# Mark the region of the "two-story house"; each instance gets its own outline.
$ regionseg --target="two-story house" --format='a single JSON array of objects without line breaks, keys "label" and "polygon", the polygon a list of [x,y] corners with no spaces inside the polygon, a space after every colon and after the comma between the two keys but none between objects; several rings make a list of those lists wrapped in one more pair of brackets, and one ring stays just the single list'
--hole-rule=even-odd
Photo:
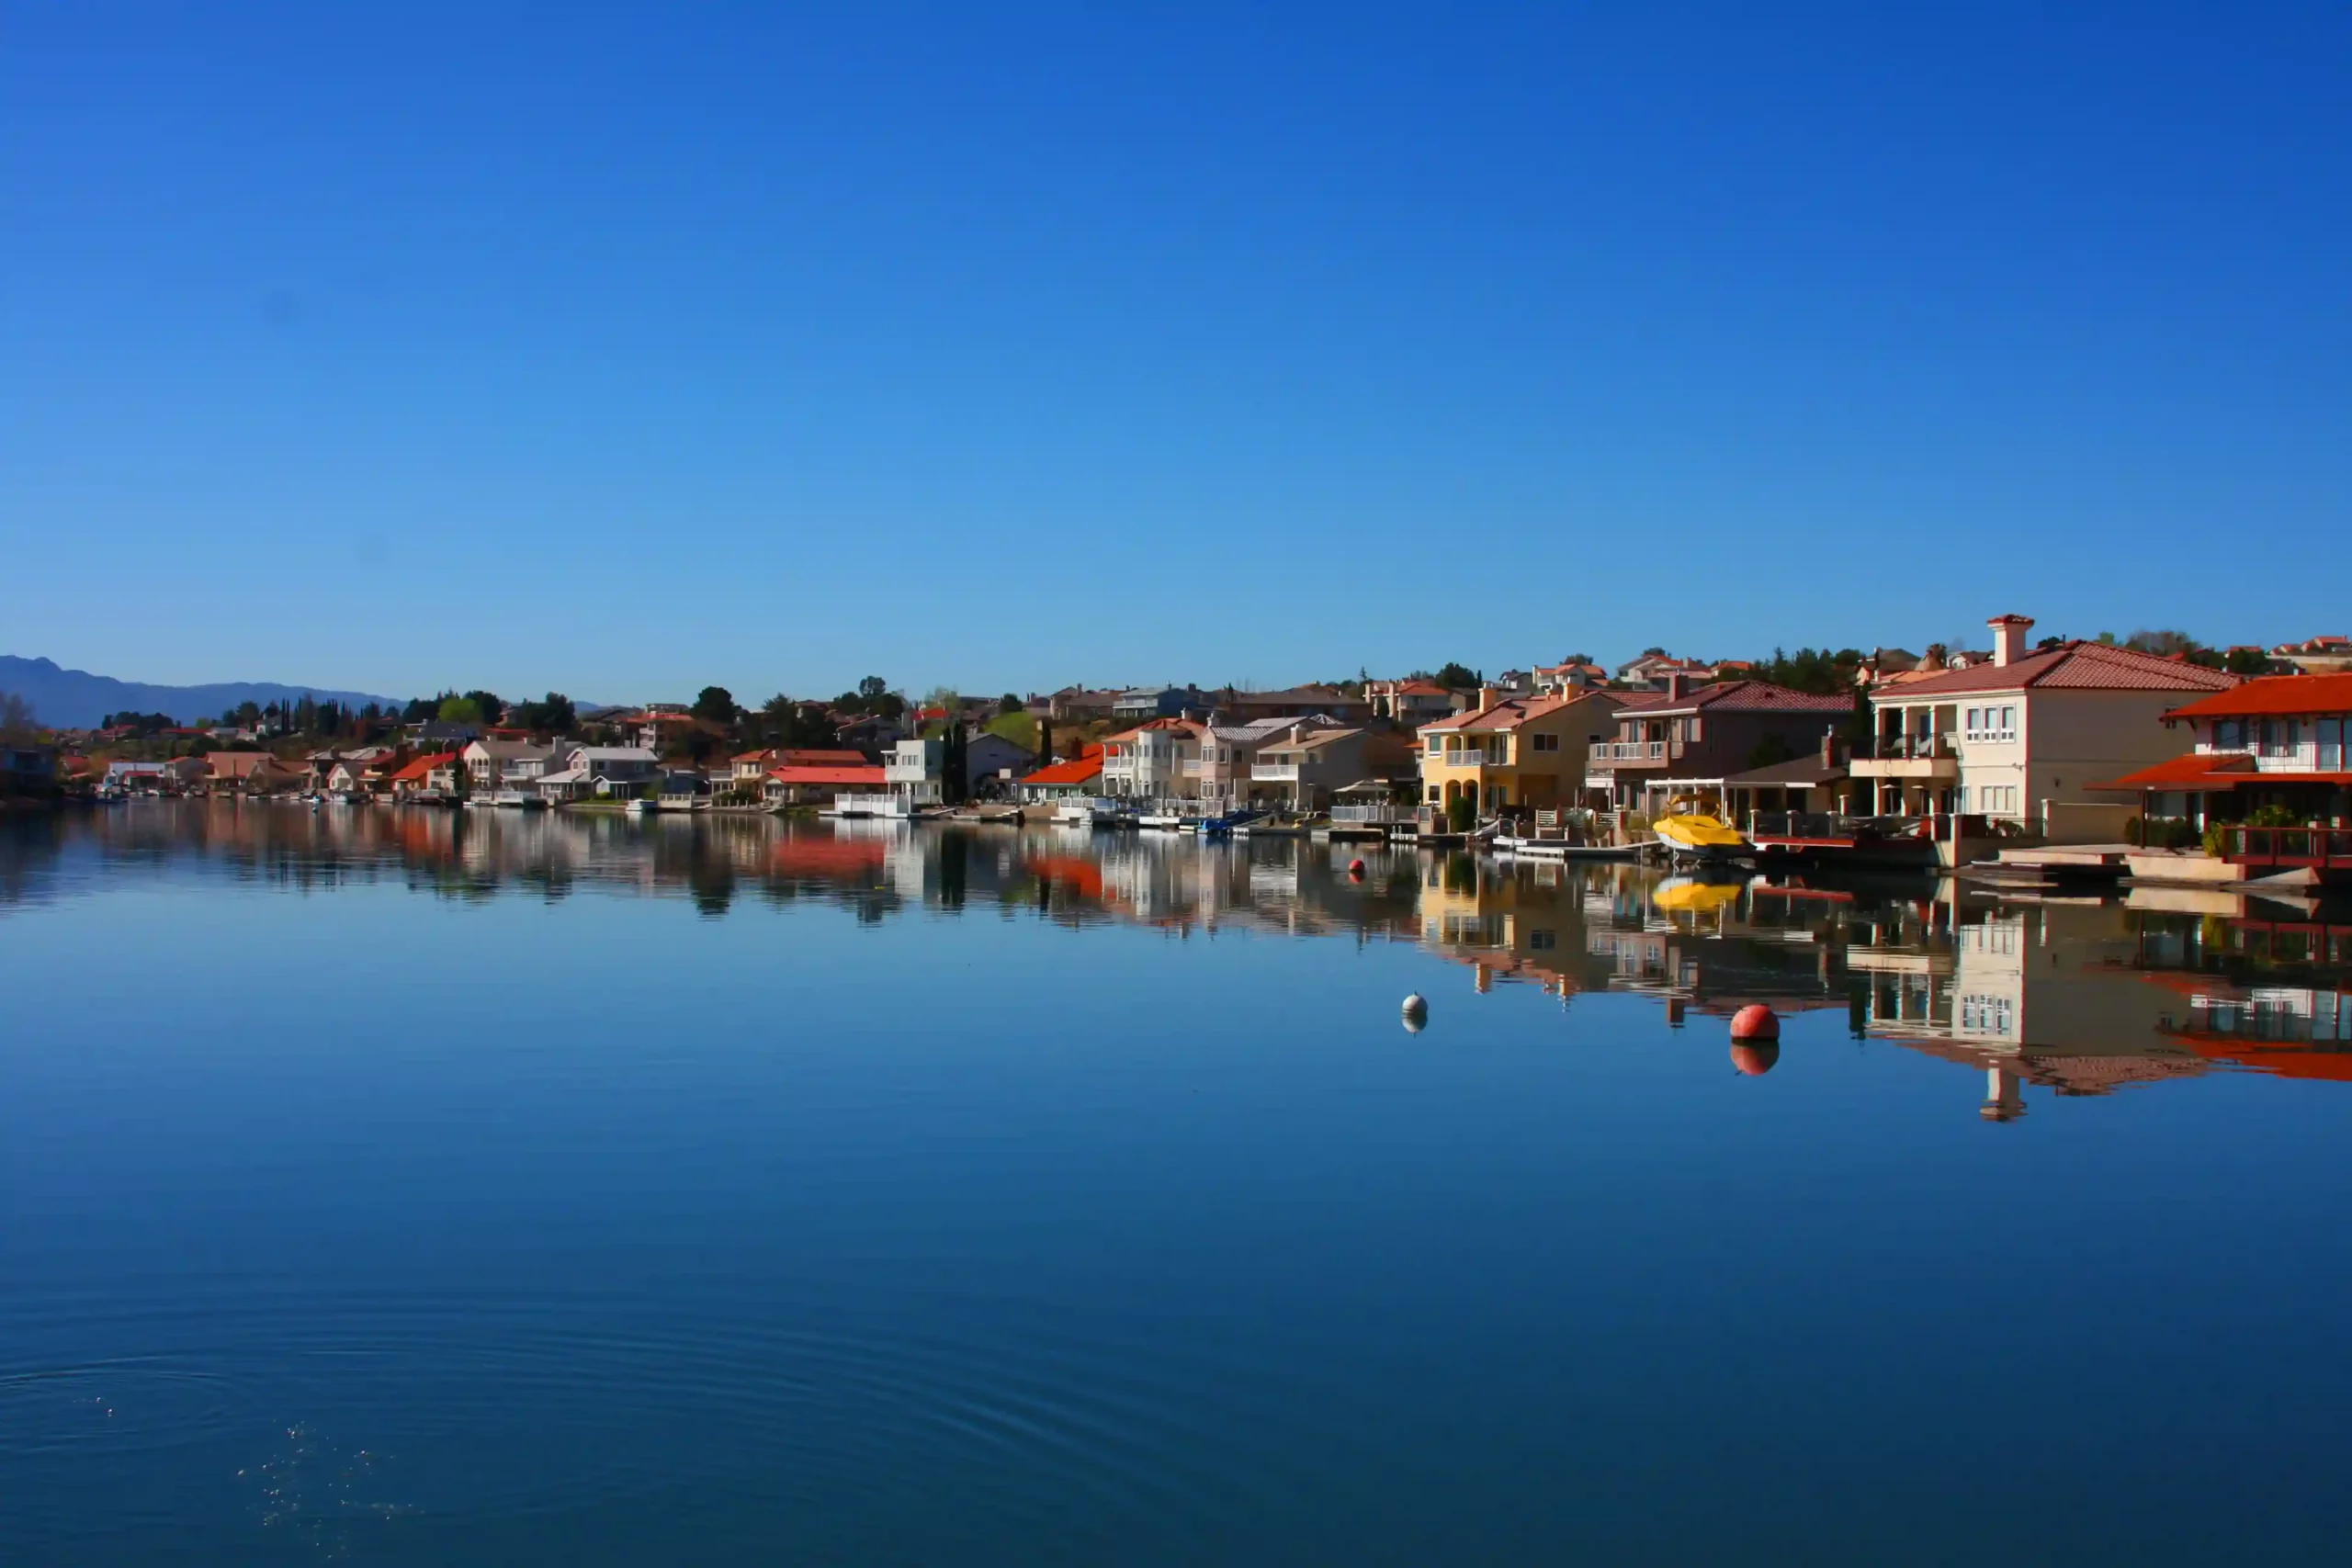
[{"label": "two-story house", "polygon": [[[900,815],[914,808],[947,805],[947,741],[940,738],[901,739],[884,762],[885,785]],[[1006,738],[986,732],[967,733],[964,744],[964,778],[959,798],[968,800],[989,793],[986,785],[1008,773],[1017,773],[1026,767],[1034,753]]]},{"label": "two-story house", "polygon": [[1104,739],[1102,786],[1104,795],[1129,800],[1147,801],[1196,798],[1199,789],[1198,770],[1186,765],[1198,760],[1208,726],[1196,720],[1161,717]]},{"label": "two-story house", "polygon": [[1600,691],[1570,695],[1504,698],[1492,687],[1482,689],[1477,707],[1420,728],[1419,765],[1423,802],[1438,818],[1449,815],[1457,801],[1467,801],[1476,816],[1581,806],[1588,782],[1588,750],[1612,729],[1621,695]]},{"label": "two-story house", "polygon": [[2352,673],[2262,677],[2194,700],[2162,716],[2165,727],[2192,731],[2192,750],[2094,787],[2137,795],[2141,818],[2183,818],[2197,827],[2246,823],[2250,818],[2292,818],[2292,824],[2222,836],[2224,857],[2245,863],[2352,873]]},{"label": "two-story house", "polygon": [[1199,798],[1213,815],[1242,808],[1267,793],[1255,787],[1253,773],[1261,748],[1307,728],[1340,728],[1340,721],[1329,716],[1318,715],[1302,718],[1273,717],[1239,724],[1209,724],[1200,733],[1197,754],[1183,761],[1184,773],[1193,784],[1187,798]]},{"label": "two-story house", "polygon": [[461,750],[470,789],[479,795],[517,790],[536,792],[540,779],[553,769],[557,747],[500,738],[482,738],[470,742]]},{"label": "two-story house", "polygon": [[2185,701],[2238,685],[2235,676],[2181,660],[2094,642],[2075,641],[2029,652],[2030,617],[2011,615],[1991,620],[1996,643],[1986,662],[1872,688],[1872,742],[1849,763],[1861,807],[1888,817],[1951,813],[2039,825],[2041,832],[2060,838],[2100,837],[2119,831],[2125,811],[2098,786],[2127,772],[2162,760],[2174,749],[2163,716]]},{"label": "two-story house", "polygon": [[1251,789],[1258,799],[1297,813],[1325,810],[1347,786],[1410,773],[1417,750],[1394,732],[1356,726],[1329,726],[1300,720],[1278,737],[1262,743],[1250,768]]},{"label": "two-story house", "polygon": [[1819,754],[1823,734],[1848,722],[1857,707],[1851,694],[1822,694],[1800,692],[1753,679],[1695,683],[1679,672],[1668,672],[1663,691],[1629,698],[1614,712],[1614,738],[1593,749],[1589,786],[1616,807],[1657,812],[1678,794],[1724,798],[1728,781],[1771,762]]}]

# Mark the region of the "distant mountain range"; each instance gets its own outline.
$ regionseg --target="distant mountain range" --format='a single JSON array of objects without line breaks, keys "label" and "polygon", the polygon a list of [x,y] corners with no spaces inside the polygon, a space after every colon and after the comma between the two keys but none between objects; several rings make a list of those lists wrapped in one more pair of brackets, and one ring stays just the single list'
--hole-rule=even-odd
[{"label": "distant mountain range", "polygon": [[127,711],[166,714],[183,725],[198,716],[216,716],[248,701],[263,705],[277,701],[298,701],[304,697],[360,706],[372,703],[399,706],[406,701],[379,694],[268,682],[232,682],[176,687],[130,682],[62,668],[51,660],[0,656],[0,691],[17,694],[32,706],[38,723],[54,728],[85,728],[98,725],[107,714]]}]

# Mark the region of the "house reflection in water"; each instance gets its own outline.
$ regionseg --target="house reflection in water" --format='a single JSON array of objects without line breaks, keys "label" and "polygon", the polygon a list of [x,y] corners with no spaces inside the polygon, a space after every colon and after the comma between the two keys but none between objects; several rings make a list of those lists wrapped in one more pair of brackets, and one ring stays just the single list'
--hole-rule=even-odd
[{"label": "house reflection in water", "polygon": [[[1664,877],[1631,864],[1534,863],[1391,846],[1338,850],[1306,840],[1207,840],[1186,835],[924,827],[888,821],[824,823],[714,813],[633,821],[610,813],[530,813],[157,802],[17,823],[0,835],[0,906],[48,897],[69,856],[162,864],[182,855],[223,860],[242,877],[308,891],[346,883],[391,883],[436,897],[484,898],[517,890],[552,901],[582,892],[690,898],[704,918],[723,919],[738,900],[831,903],[870,923],[919,908],[1156,928],[1177,941],[1233,931],[1409,943],[1466,969],[1476,992],[1504,982],[1536,985],[1566,1007],[1580,994],[1614,991],[1656,998],[1669,1028],[1761,1002],[1782,1015],[1846,1008],[1849,1032],[1982,1070],[1988,1083],[1981,1112],[1996,1122],[2023,1114],[2028,1085],[2075,1097],[2233,1068],[2352,1083],[2352,923],[2319,908],[2239,896],[2133,889],[2131,900],[2020,900],[1909,874],[1811,886],[1793,879]],[[1773,1067],[1772,1054],[1752,1051],[1735,1064],[1751,1075]]]}]

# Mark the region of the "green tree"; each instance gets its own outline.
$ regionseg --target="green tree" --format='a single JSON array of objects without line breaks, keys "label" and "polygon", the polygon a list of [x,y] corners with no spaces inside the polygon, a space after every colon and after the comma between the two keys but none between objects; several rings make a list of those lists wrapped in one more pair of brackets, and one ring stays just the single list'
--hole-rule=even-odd
[{"label": "green tree", "polygon": [[1000,696],[998,706],[999,716],[1008,716],[1023,711],[1024,705],[1021,698],[1014,694],[1008,692]]},{"label": "green tree", "polygon": [[444,698],[439,705],[435,716],[442,722],[472,725],[481,723],[483,716],[480,705],[470,697],[451,695]]},{"label": "green tree", "polygon": [[1449,661],[1440,667],[1432,678],[1436,684],[1452,689],[1464,689],[1474,688],[1481,684],[1480,674],[1460,661]]},{"label": "green tree", "polygon": [[2202,646],[2184,632],[2175,629],[2142,629],[2134,630],[2124,641],[2123,647],[2132,650],[2165,657],[2193,654]]},{"label": "green tree", "polygon": [[19,694],[12,692],[0,692],[0,739],[19,743],[30,742],[36,729],[34,706]]},{"label": "green tree", "polygon": [[464,697],[474,704],[482,722],[490,724],[503,723],[507,705],[494,694],[484,690],[476,689],[464,693]]},{"label": "green tree", "polygon": [[735,720],[738,710],[730,693],[726,688],[711,685],[702,689],[692,705],[691,712],[695,717],[721,725],[731,725]]},{"label": "green tree", "polygon": [[2267,672],[2270,665],[2269,656],[2264,649],[2254,648],[2232,649],[2225,657],[2223,667],[2228,672],[2243,676],[2258,676]]}]

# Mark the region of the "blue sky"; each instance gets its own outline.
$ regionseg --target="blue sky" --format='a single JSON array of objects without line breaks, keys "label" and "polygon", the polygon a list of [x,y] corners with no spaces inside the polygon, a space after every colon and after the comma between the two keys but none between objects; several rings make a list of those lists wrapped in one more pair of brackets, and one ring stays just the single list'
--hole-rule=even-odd
[{"label": "blue sky", "polygon": [[729,688],[827,694],[872,671],[914,690],[1181,679],[1270,682],[1461,660],[1491,670],[1580,651],[1750,655],[1777,645],[1978,642],[1985,615],[2016,609],[2072,635],[2172,624],[2222,642],[2352,630],[2352,15],[2340,6],[1844,7],[1784,17],[1757,7],[1011,6],[84,6],[51,1],[0,6],[0,649],[153,682],[269,678],[393,692],[472,685],[619,701]]}]

